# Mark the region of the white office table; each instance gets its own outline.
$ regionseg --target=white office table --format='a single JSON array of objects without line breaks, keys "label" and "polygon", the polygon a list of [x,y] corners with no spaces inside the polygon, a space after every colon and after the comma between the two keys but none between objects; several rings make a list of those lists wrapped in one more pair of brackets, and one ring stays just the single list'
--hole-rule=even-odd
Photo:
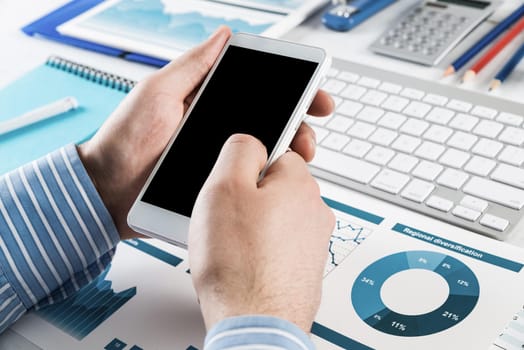
[{"label": "white office table", "polygon": [[[48,56],[53,54],[62,56],[68,59],[133,79],[139,80],[156,70],[156,68],[70,46],[40,38],[30,37],[23,33],[20,28],[68,1],[60,0],[32,1],[26,0],[0,0],[0,45],[2,53],[0,57],[0,88],[17,78],[32,68],[44,62]],[[453,51],[436,67],[427,67],[374,54],[366,48],[406,10],[419,1],[413,0],[400,0],[395,4],[349,32],[336,32],[326,29],[321,22],[321,11],[299,26],[288,33],[282,38],[323,47],[333,56],[349,60],[360,62],[405,74],[413,75],[422,79],[437,80],[444,84],[459,85],[456,77],[441,79],[443,70],[469,45],[493,26],[490,22],[483,24],[464,42]],[[494,93],[498,96],[506,99],[523,102],[524,98],[524,64],[521,64],[499,90]],[[477,90],[487,94],[487,87],[491,79],[501,65],[508,57],[514,46],[510,44],[495,60],[493,64],[485,68],[477,77],[473,83],[461,87],[465,89]],[[373,199],[354,192],[354,200],[375,208],[375,212],[384,212],[399,215],[411,215],[415,221],[432,220],[379,200]],[[508,242],[524,248],[524,222],[516,230],[521,234],[514,234],[508,238]],[[6,339],[0,336],[0,344],[16,344],[16,339]]]}]

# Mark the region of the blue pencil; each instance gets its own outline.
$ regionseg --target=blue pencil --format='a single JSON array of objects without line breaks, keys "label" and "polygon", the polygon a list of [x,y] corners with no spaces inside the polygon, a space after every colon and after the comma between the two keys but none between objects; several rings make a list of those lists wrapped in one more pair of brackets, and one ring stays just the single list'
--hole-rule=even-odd
[{"label": "blue pencil", "polygon": [[502,83],[511,73],[519,63],[524,57],[524,42],[510,59],[496,75],[493,81],[491,82],[489,90],[493,90],[499,87]]},{"label": "blue pencil", "polygon": [[501,34],[509,28],[521,18],[524,14],[524,4],[523,4],[490,31],[448,67],[443,76],[447,76],[452,74],[460,69],[477,54],[494,40]]}]

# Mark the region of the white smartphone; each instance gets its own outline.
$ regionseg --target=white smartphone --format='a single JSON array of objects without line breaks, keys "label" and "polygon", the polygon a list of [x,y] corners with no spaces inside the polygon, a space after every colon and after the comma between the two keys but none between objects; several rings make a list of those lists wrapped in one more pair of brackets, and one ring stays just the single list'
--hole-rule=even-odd
[{"label": "white smartphone", "polygon": [[323,76],[330,64],[330,58],[323,49],[296,43],[250,34],[239,33],[232,35],[195,96],[185,115],[128,214],[128,225],[138,232],[187,248],[188,229],[191,213],[198,194],[210,172],[226,139],[234,133],[248,133],[260,139],[267,148],[269,157],[266,167],[287,150],[316,93]]}]

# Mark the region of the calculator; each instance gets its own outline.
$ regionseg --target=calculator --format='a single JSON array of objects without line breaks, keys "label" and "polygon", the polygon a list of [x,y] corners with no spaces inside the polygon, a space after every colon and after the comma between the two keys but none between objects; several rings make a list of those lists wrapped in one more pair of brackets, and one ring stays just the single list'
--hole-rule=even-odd
[{"label": "calculator", "polygon": [[380,36],[370,47],[371,51],[381,54],[430,66],[436,65],[463,39],[477,26],[495,11],[497,7],[501,4],[500,0],[489,1],[471,0],[434,0],[430,1],[424,1],[411,9],[393,26]]}]

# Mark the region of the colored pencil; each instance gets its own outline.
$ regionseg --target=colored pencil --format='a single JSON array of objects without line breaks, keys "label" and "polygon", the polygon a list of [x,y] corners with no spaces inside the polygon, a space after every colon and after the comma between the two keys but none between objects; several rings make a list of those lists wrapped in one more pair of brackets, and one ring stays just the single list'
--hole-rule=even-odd
[{"label": "colored pencil", "polygon": [[479,59],[464,75],[462,80],[465,82],[472,80],[492,59],[496,56],[518,35],[524,30],[524,15],[508,32]]},{"label": "colored pencil", "polygon": [[498,24],[478,41],[457,59],[448,67],[444,73],[444,76],[448,76],[453,74],[459,70],[477,54],[494,40],[501,34],[508,29],[520,19],[524,14],[524,4],[523,4],[501,22]]},{"label": "colored pencil", "polygon": [[524,42],[510,59],[496,75],[492,82],[491,82],[489,90],[492,91],[499,87],[515,68],[524,57]]}]

